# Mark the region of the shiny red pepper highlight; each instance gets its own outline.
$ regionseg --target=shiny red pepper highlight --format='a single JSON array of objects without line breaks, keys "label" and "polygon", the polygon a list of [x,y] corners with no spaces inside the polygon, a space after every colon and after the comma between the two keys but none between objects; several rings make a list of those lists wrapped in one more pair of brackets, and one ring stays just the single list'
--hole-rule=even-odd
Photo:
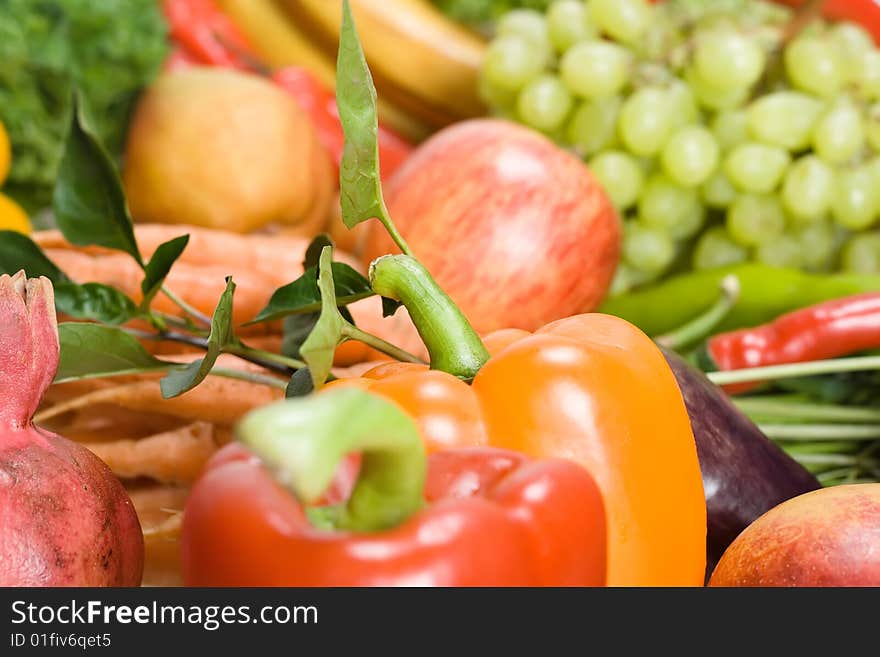
[{"label": "shiny red pepper highlight", "polygon": [[[706,351],[714,368],[722,371],[832,358],[880,347],[880,293],[865,293],[828,301],[786,314],[767,324],[720,334],[711,338],[706,345]],[[730,391],[741,392],[754,386],[749,384],[730,385]]]},{"label": "shiny red pepper highlight", "polygon": [[[366,533],[317,528],[311,524],[302,505],[272,477],[260,460],[238,444],[231,444],[216,454],[193,489],[187,503],[182,555],[185,584],[199,586],[596,586],[605,584],[606,556],[605,514],[600,492],[587,471],[571,461],[559,459],[533,460],[518,452],[494,448],[468,448],[435,453],[429,457],[424,494],[427,505],[402,524],[387,530]],[[349,458],[323,501],[336,502],[350,490],[354,463]]]}]

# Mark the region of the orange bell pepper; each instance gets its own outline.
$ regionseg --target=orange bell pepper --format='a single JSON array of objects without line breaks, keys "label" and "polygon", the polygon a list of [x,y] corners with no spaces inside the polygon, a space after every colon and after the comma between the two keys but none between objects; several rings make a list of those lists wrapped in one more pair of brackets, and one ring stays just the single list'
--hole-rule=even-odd
[{"label": "orange bell pepper", "polygon": [[585,466],[599,485],[606,506],[608,537],[608,586],[703,585],[705,564],[706,508],[697,453],[688,415],[674,376],[658,348],[644,333],[624,320],[604,314],[585,314],[556,321],[533,333],[510,329],[489,334],[483,343],[460,312],[419,263],[406,255],[380,257],[371,267],[371,281],[377,293],[404,302],[431,355],[431,367],[408,363],[386,363],[369,370],[361,378],[336,381],[326,387],[357,386],[395,401],[417,420],[427,451],[483,444],[517,450],[537,458],[567,457]]}]

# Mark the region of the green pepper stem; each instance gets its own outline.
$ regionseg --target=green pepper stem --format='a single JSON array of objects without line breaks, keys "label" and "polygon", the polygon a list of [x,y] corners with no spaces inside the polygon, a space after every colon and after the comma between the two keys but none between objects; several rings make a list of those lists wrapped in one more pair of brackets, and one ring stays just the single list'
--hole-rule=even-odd
[{"label": "green pepper stem", "polygon": [[671,349],[676,350],[693,343],[706,338],[732,310],[739,298],[741,286],[738,278],[734,274],[729,274],[722,279],[720,283],[721,294],[718,300],[705,312],[676,329],[656,338],[655,341],[662,346]]},{"label": "green pepper stem", "polygon": [[329,488],[344,457],[353,452],[362,452],[362,462],[358,479],[345,506],[318,509],[319,526],[359,531],[377,531],[398,525],[422,506],[426,466],[424,447],[415,423],[405,412],[389,401],[359,389],[339,388],[308,397],[288,399],[256,409],[243,418],[237,428],[237,437],[261,458],[273,472],[280,483],[288,487],[304,505],[315,505]]},{"label": "green pepper stem", "polygon": [[443,371],[465,380],[471,380],[489,358],[489,354],[478,335],[460,310],[434,280],[426,269],[416,259],[406,255],[391,255],[378,258],[370,265],[370,279],[373,290],[382,296],[403,302],[429,353],[431,368]]}]

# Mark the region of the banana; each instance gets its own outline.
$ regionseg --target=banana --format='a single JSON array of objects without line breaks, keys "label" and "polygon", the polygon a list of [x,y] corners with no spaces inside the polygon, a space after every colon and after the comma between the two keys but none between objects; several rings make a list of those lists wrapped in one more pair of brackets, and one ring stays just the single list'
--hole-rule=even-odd
[{"label": "banana", "polygon": [[[242,31],[265,63],[274,68],[289,65],[305,66],[326,85],[332,88],[335,84],[335,57],[319,47],[294,21],[289,20],[287,14],[271,0],[217,0],[219,6]],[[383,123],[411,141],[419,141],[425,138],[432,130],[409,112],[380,97],[378,103],[379,116]]]},{"label": "banana", "polygon": [[[365,54],[381,91],[393,98],[396,104],[418,112],[427,120],[436,125],[483,114],[485,108],[478,95],[478,75],[486,44],[477,36],[449,20],[426,0],[350,0]],[[319,33],[326,47],[335,52],[341,20],[341,0],[276,0],[305,31]]]}]

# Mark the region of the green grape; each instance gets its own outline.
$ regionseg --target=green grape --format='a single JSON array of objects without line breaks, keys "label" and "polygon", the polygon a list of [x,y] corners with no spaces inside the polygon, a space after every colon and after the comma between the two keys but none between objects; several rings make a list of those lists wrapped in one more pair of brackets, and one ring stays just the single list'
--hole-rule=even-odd
[{"label": "green grape", "polygon": [[696,35],[696,46],[694,54],[694,65],[699,78],[712,87],[722,92],[727,92],[750,88],[760,77],[765,67],[765,55],[757,43],[747,36],[730,29],[713,29]]},{"label": "green grape", "polygon": [[844,246],[841,255],[841,263],[843,271],[860,274],[875,274],[880,273],[880,233],[875,232],[854,235]]},{"label": "green grape", "polygon": [[827,271],[832,267],[836,249],[835,230],[829,222],[823,220],[805,226],[793,233],[800,245],[803,266],[810,271]]},{"label": "green grape", "polygon": [[641,271],[632,267],[624,262],[618,264],[609,289],[609,296],[615,296],[626,292],[652,280],[655,276],[646,272]]},{"label": "green grape", "polygon": [[857,58],[869,51],[874,49],[875,45],[871,34],[860,25],[850,21],[841,21],[834,24],[829,30],[828,35],[831,40],[839,49],[845,57],[852,58]]},{"label": "green grape", "polygon": [[661,153],[661,160],[664,170],[674,182],[689,187],[700,185],[709,177],[718,164],[720,149],[711,132],[702,126],[688,126],[680,129],[671,136],[664,146]]},{"label": "green grape", "polygon": [[863,166],[837,172],[831,203],[831,213],[836,222],[841,226],[850,230],[864,230],[875,222],[878,212],[878,191],[875,175],[871,166]]},{"label": "green grape", "polygon": [[585,101],[576,109],[568,123],[566,130],[567,142],[573,145],[582,157],[587,157],[612,146],[616,143],[618,118],[623,101],[620,97],[612,97],[589,101]]},{"label": "green grape", "polygon": [[840,103],[827,112],[817,123],[813,136],[813,144],[816,154],[826,161],[832,164],[841,164],[851,159],[860,152],[864,145],[865,140],[864,129],[861,115],[857,108],[849,103]]},{"label": "green grape", "polygon": [[745,110],[722,110],[715,114],[711,122],[710,127],[716,139],[723,150],[728,150],[735,146],[747,141],[749,137],[747,114]]},{"label": "green grape", "polygon": [[638,270],[651,274],[658,274],[663,272],[671,263],[675,255],[675,246],[668,232],[661,229],[641,225],[631,221],[624,225],[623,256],[627,264]]},{"label": "green grape", "polygon": [[557,0],[549,6],[546,18],[550,41],[558,53],[563,53],[576,43],[590,39],[596,36],[596,29],[589,16],[587,8],[581,0]]},{"label": "green grape", "polygon": [[840,53],[830,40],[815,36],[799,36],[785,48],[784,62],[787,75],[794,86],[805,91],[824,97],[835,95],[845,81],[845,66]]},{"label": "green grape", "polygon": [[602,31],[618,41],[630,45],[637,44],[650,27],[652,13],[651,8],[646,0],[590,0],[588,4],[592,20]]},{"label": "green grape", "polygon": [[510,114],[515,106],[518,94],[516,90],[500,88],[492,85],[487,79],[485,74],[482,71],[478,79],[478,92],[481,99],[493,110],[493,114]]},{"label": "green grape", "polygon": [[517,112],[522,121],[533,128],[544,131],[552,131],[562,124],[572,107],[572,99],[566,87],[557,76],[550,74],[544,74],[531,81],[520,91],[517,101]]},{"label": "green grape", "polygon": [[669,99],[664,90],[656,87],[643,87],[626,99],[621,109],[618,122],[618,133],[622,142],[631,153],[640,156],[652,156],[659,152],[668,137],[673,119]]},{"label": "green grape", "polygon": [[671,128],[674,130],[700,121],[700,114],[696,99],[690,87],[684,82],[676,78],[669,85],[666,90],[672,114],[672,119]]},{"label": "green grape", "polygon": [[737,195],[736,189],[721,169],[717,169],[701,186],[700,191],[703,202],[709,207],[719,209],[728,207],[733,202]]},{"label": "green grape", "polygon": [[689,67],[685,72],[684,77],[691,88],[700,105],[710,110],[736,109],[748,99],[749,91],[748,87],[735,88],[727,90],[717,88],[703,79],[694,67]]},{"label": "green grape", "polygon": [[596,98],[616,95],[627,83],[632,63],[632,57],[629,51],[621,46],[605,41],[585,41],[576,44],[564,53],[560,62],[560,75],[564,82],[575,94],[588,98]]},{"label": "green grape", "polygon": [[547,21],[542,13],[536,10],[528,9],[514,9],[505,13],[498,21],[496,25],[496,36],[508,36],[513,35],[522,37],[530,40],[534,43],[544,46],[548,44],[550,40]]},{"label": "green grape", "polygon": [[816,220],[826,215],[830,205],[835,184],[834,171],[819,158],[814,155],[806,155],[795,161],[786,173],[782,188],[781,197],[785,208],[794,218],[805,221]]},{"label": "green grape", "polygon": [[854,64],[855,71],[853,75],[855,83],[860,94],[865,98],[872,100],[880,99],[880,51],[874,50],[870,50],[862,55]]},{"label": "green grape", "polygon": [[690,208],[684,217],[677,223],[670,228],[670,234],[674,240],[681,241],[689,239],[697,234],[703,228],[706,218],[706,213],[705,209],[700,203],[696,202]]},{"label": "green grape", "polygon": [[496,89],[517,91],[521,88],[530,80],[538,75],[544,70],[546,59],[541,52],[541,48],[536,46],[528,39],[515,35],[510,35],[494,39],[488,46],[483,61],[482,72],[487,84]]},{"label": "green grape", "polygon": [[874,103],[868,109],[865,124],[865,135],[867,143],[874,152],[880,152],[880,103]]},{"label": "green grape", "polygon": [[757,246],[754,252],[755,261],[771,266],[801,269],[804,265],[802,253],[802,246],[796,238],[787,234],[783,234],[771,240],[763,242]]},{"label": "green grape", "polygon": [[748,257],[748,251],[731,239],[723,227],[717,226],[706,230],[698,240],[693,253],[693,267],[698,270],[703,270],[732,265],[746,261]]},{"label": "green grape", "polygon": [[589,162],[589,166],[593,173],[602,185],[614,204],[619,210],[623,210],[635,204],[642,190],[644,183],[644,175],[638,161],[630,155],[622,151],[611,150],[600,153]]},{"label": "green grape", "polygon": [[749,134],[755,139],[769,145],[781,147],[791,151],[803,150],[809,145],[814,127],[823,109],[821,102],[806,94],[794,91],[781,91],[765,95],[750,104],[746,111],[746,119]]},{"label": "green grape", "polygon": [[645,182],[641,196],[638,200],[638,214],[640,222],[647,226],[659,228],[672,232],[675,226],[687,221],[689,214],[695,206],[699,206],[699,198],[695,190],[683,187],[673,182],[665,174],[654,174]]},{"label": "green grape", "polygon": [[742,191],[758,193],[767,193],[776,188],[791,160],[789,154],[783,149],[753,142],[747,142],[734,148],[726,157],[723,164],[724,172],[735,186]]},{"label": "green grape", "polygon": [[785,227],[786,219],[782,205],[775,196],[746,194],[737,197],[728,209],[726,221],[727,230],[731,238],[739,244],[747,247],[756,246],[760,243],[774,239],[781,235]]}]

